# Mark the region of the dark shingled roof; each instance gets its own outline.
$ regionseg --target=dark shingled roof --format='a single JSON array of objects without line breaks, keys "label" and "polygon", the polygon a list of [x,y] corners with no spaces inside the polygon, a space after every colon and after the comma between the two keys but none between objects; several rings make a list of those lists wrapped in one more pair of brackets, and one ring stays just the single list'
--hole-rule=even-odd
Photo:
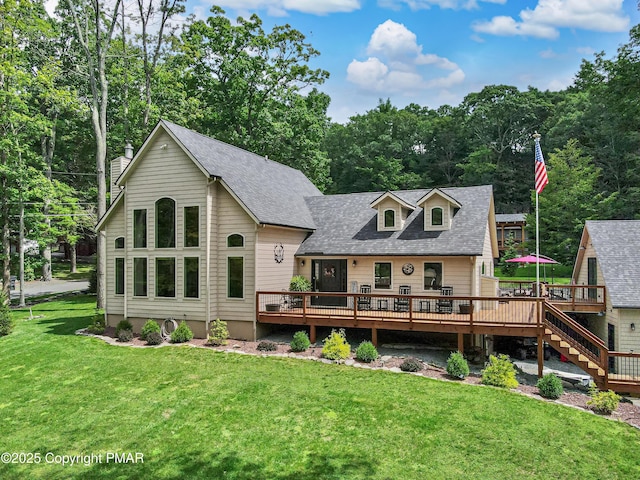
[{"label": "dark shingled roof", "polygon": [[[451,188],[443,188],[439,190],[456,199],[462,206],[453,219],[451,229],[437,232],[424,231],[424,212],[422,208],[416,208],[407,219],[403,230],[395,232],[378,232],[376,218],[377,210],[370,208],[370,204],[384,192],[359,193],[306,198],[312,214],[317,230],[307,238],[298,250],[296,255],[390,255],[451,256],[455,255],[474,256],[482,254],[492,198],[492,186],[486,186]],[[392,192],[413,205],[432,189]]]},{"label": "dark shingled roof", "polygon": [[596,253],[600,269],[607,288],[607,294],[611,300],[613,307],[620,308],[640,308],[640,263],[635,261],[640,250],[640,220],[612,220],[610,221],[586,221],[585,225]]},{"label": "dark shingled roof", "polygon": [[300,171],[239,148],[203,135],[165,120],[160,120],[163,125],[210,175],[220,177],[223,181],[260,223],[310,229],[315,229],[315,224],[303,197],[322,196],[322,194],[304,174]]},{"label": "dark shingled roof", "polygon": [[495,215],[497,224],[498,223],[521,222],[525,222],[525,214],[519,213],[515,214],[497,214]]}]

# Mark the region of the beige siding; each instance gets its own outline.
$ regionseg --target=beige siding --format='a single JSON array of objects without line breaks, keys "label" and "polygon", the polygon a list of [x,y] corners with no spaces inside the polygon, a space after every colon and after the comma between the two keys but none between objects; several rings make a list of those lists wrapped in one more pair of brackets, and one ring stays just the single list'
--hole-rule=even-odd
[{"label": "beige siding", "polygon": [[[402,206],[392,199],[388,198],[378,204],[377,209],[377,225],[378,231],[397,231],[401,230],[404,226],[404,220],[402,214]],[[395,224],[393,228],[385,228],[384,223],[384,212],[387,210],[393,210],[395,214]]]},{"label": "beige siding", "polygon": [[[217,307],[212,316],[227,320],[255,322],[255,275],[256,223],[224,187],[217,185],[216,192],[217,242],[212,242],[212,247],[218,251],[211,257],[218,257],[218,275],[212,279],[216,283]],[[228,288],[227,262],[229,257],[244,257],[244,299],[228,298]],[[227,247],[227,237],[232,234],[240,234],[244,236],[244,247]]]},{"label": "beige siding", "polygon": [[[257,232],[256,290],[273,291],[288,290],[291,278],[295,275],[306,270],[310,271],[310,264],[300,265],[300,260],[296,259],[294,256],[300,245],[307,235],[305,231],[268,226],[260,229]],[[280,245],[284,247],[284,260],[280,263],[276,262],[274,256],[274,248]]]},{"label": "beige siding", "polygon": [[[491,240],[491,228],[488,224],[485,233],[482,256],[476,258],[476,278],[480,279],[484,277],[494,277],[494,262],[492,245]],[[477,282],[478,287],[474,295],[491,296],[498,296],[497,288],[498,286],[496,282],[495,286],[496,288],[490,292],[486,290],[495,282]]]},{"label": "beige siding", "polygon": [[[138,158],[136,169],[126,182],[126,196],[127,280],[127,317],[160,319],[170,317],[180,320],[198,321],[203,322],[207,319],[205,282],[206,277],[205,226],[205,214],[207,183],[207,178],[169,135],[160,130],[158,134],[148,146],[143,158]],[[176,203],[176,248],[155,249],[155,202],[162,197],[172,198]],[[176,266],[176,298],[159,298],[155,296],[156,285],[155,278],[155,258],[175,258]],[[184,298],[184,257],[200,257],[200,299]],[[184,248],[184,210],[185,206],[198,206],[200,210],[200,247]],[[144,298],[133,297],[133,257],[144,257],[148,259],[148,296]],[[147,209],[147,248],[133,248],[133,212],[137,209]]]},{"label": "beige siding", "polygon": [[[587,245],[583,255],[578,275],[576,282],[577,285],[588,285],[588,258],[592,258],[597,257],[596,252],[590,241]],[[605,285],[604,280],[602,276],[601,269],[598,261],[597,264],[597,285]]]},{"label": "beige siding", "polygon": [[[632,350],[637,353],[640,352],[640,310],[636,309],[618,309],[619,317],[616,330],[616,350],[624,352],[628,352]],[[631,327],[632,322],[635,328],[632,332]]]},{"label": "beige siding", "polygon": [[[116,211],[113,212],[106,230],[107,259],[106,262],[106,277],[107,281],[106,288],[106,311],[110,314],[124,314],[124,295],[115,295],[115,258],[126,258],[126,249],[115,249],[115,242],[116,238],[125,237],[125,225],[124,221],[125,217],[124,202],[120,202],[116,207]],[[126,261],[125,264],[125,283],[127,278],[126,273]],[[125,238],[125,248],[127,245],[127,239]]]},{"label": "beige siding", "polygon": [[[424,290],[424,262],[430,263],[439,262],[443,264],[443,281],[441,285],[454,286],[454,295],[471,295],[471,281],[473,266],[468,257],[331,257],[337,259],[347,259],[347,289],[351,291],[352,282],[356,282],[357,289],[363,284],[372,285],[372,293],[383,294],[383,293],[398,294],[400,285],[411,285],[412,294],[426,294],[439,295],[441,291]],[[390,289],[375,289],[374,266],[376,262],[390,262],[392,266],[392,283]],[[311,265],[313,257],[305,257],[305,266],[300,268],[299,272],[311,281]],[[414,267],[414,272],[410,275],[405,275],[402,271],[402,266],[407,263],[411,263]],[[355,259],[357,266],[352,266]]]}]

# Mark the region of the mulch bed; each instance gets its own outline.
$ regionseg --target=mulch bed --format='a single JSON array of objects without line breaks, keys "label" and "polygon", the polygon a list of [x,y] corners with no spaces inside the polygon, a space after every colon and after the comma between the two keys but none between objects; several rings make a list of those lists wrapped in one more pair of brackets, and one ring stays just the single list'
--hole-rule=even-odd
[{"label": "mulch bed", "polygon": [[[226,352],[231,352],[265,356],[280,356],[321,361],[334,363],[321,357],[322,346],[312,346],[304,352],[293,353],[288,344],[278,343],[275,351],[266,352],[258,350],[258,341],[253,342],[249,341],[229,340],[226,346],[214,346],[207,344],[207,339],[193,339],[187,345]],[[592,412],[587,405],[587,401],[591,398],[586,393],[573,389],[565,389],[565,393],[556,401],[545,399],[539,395],[537,387],[521,383],[514,391],[545,402],[554,402]],[[354,367],[373,369],[383,369],[401,372],[400,366],[406,357],[400,356],[384,356],[371,363],[364,363],[357,360],[353,356],[349,359],[343,362]],[[413,374],[446,381],[450,381],[476,385],[481,385],[481,376],[472,374],[463,380],[453,380],[442,367],[422,362],[424,366],[422,370]],[[606,417],[626,423],[640,429],[640,407],[633,404],[628,401],[622,401],[615,412]],[[160,346],[150,347],[136,335],[131,342],[122,343],[117,341],[114,327],[108,327],[103,335],[95,335],[110,343],[116,345],[150,348],[162,347],[170,344],[164,343]],[[77,333],[89,335],[86,331],[82,330]]]}]

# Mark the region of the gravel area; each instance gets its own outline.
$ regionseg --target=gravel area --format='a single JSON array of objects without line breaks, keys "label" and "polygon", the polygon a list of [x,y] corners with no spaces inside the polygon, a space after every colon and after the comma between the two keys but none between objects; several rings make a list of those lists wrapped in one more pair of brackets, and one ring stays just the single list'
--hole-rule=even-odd
[{"label": "gravel area", "polygon": [[[349,330],[348,337],[352,346],[352,357],[342,362],[355,368],[372,369],[383,369],[401,373],[400,366],[405,358],[413,357],[422,361],[424,367],[421,371],[412,374],[446,381],[461,382],[468,384],[481,385],[481,377],[480,372],[484,365],[470,364],[471,373],[465,380],[455,380],[448,376],[445,369],[446,360],[452,348],[446,348],[425,344],[391,343],[382,343],[378,349],[380,356],[375,362],[363,363],[353,358],[355,348],[360,342],[353,338]],[[229,353],[287,357],[335,363],[321,357],[322,341],[317,342],[304,352],[295,353],[290,350],[289,343],[291,336],[290,332],[283,332],[270,335],[266,339],[277,343],[277,350],[269,352],[264,352],[257,349],[259,342],[228,340],[227,346],[209,346],[206,339],[194,339],[188,343],[192,346],[221,351]],[[540,396],[535,385],[538,378],[519,369],[517,377],[520,384],[514,391],[545,402],[554,402],[581,409],[594,414],[587,406],[589,397],[584,388],[576,387],[568,382],[563,382],[565,393],[557,400],[547,400]],[[640,429],[640,406],[635,404],[632,399],[639,403],[637,399],[623,398],[617,410],[605,418],[624,422]],[[106,330],[104,335],[94,335],[113,345],[143,348],[161,348],[173,345],[166,342],[158,346],[150,347],[136,335],[131,342],[121,343],[115,337],[115,329],[111,327]],[[581,371],[573,365],[560,364],[567,369]],[[77,334],[90,335],[84,330],[79,330]],[[321,335],[318,331],[318,339],[326,337]]]}]

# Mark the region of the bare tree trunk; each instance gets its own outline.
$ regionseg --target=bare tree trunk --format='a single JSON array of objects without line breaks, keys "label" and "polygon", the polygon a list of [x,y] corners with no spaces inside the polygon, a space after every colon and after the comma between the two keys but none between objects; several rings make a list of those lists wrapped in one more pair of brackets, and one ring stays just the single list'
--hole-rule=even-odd
[{"label": "bare tree trunk", "polygon": [[[52,125],[51,136],[44,135],[41,140],[41,148],[42,156],[46,166],[45,171],[45,175],[50,183],[52,179],[52,163],[55,146],[56,136],[56,125],[58,114],[56,113],[53,118]],[[52,277],[52,269],[51,265],[52,257],[51,244],[47,243],[43,251],[44,263],[42,269],[42,280],[46,282],[51,281]],[[44,203],[43,212],[45,216],[45,221],[47,232],[47,236],[50,231],[51,225],[50,217],[48,216],[50,203],[48,198],[44,198]]]},{"label": "bare tree trunk", "polygon": [[24,268],[24,262],[25,250],[24,246],[25,240],[24,230],[25,232],[24,223],[24,206],[21,196],[20,203],[19,234],[19,260],[20,264],[19,277],[20,286],[19,297],[19,306],[23,308],[26,304],[25,299],[24,285],[25,281]]},{"label": "bare tree trunk", "polygon": [[70,246],[70,273],[73,273],[72,274],[77,272],[77,244],[75,243],[71,243]]},{"label": "bare tree trunk", "polygon": [[[2,224],[2,230],[1,234],[2,238],[0,256],[2,259],[2,290],[8,300],[10,297],[10,247],[9,206],[8,202],[2,202],[0,205],[0,217]],[[6,191],[8,186],[6,176],[0,174],[0,191]],[[5,165],[7,161],[6,152],[0,152],[0,164]]]}]

